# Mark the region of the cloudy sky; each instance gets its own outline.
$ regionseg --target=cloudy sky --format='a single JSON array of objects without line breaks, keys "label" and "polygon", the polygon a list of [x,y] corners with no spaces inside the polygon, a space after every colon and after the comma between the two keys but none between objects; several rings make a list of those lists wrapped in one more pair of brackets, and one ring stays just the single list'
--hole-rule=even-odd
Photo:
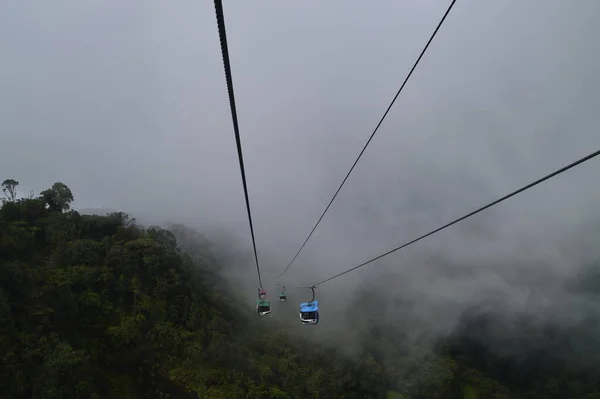
[{"label": "cloudy sky", "polygon": [[[250,243],[212,1],[5,0],[0,7],[0,177],[20,180],[23,192],[43,189],[60,180],[74,191],[77,207],[110,207],[166,219],[219,226]],[[380,130],[290,274],[290,280],[305,284],[346,269],[438,226],[599,148],[600,60],[598,52],[600,5],[597,0],[510,0],[490,2],[459,0]],[[229,1],[224,5],[235,90],[259,255],[269,271],[285,266],[314,224],[401,84],[449,3],[445,0],[364,2],[347,0],[322,2]],[[415,251],[439,250],[456,260],[473,262],[528,258],[556,271],[569,270],[556,244],[591,221],[600,198],[597,182],[599,160],[593,160],[488,212],[476,222],[467,222],[416,246]],[[411,249],[385,260],[390,265],[405,265]],[[468,294],[462,284],[453,291]],[[431,274],[424,274],[421,281],[431,281]]]}]

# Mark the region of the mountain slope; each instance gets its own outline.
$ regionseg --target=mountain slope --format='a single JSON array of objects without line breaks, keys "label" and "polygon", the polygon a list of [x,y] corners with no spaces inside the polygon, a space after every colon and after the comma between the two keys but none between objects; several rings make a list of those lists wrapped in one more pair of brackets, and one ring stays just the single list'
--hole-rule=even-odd
[{"label": "mountain slope", "polygon": [[[598,320],[590,319],[578,329],[535,330],[534,326],[525,326],[517,336],[501,331],[502,317],[491,314],[467,314],[454,335],[440,340],[430,337],[414,340],[400,326],[411,326],[411,303],[391,302],[367,287],[357,293],[350,307],[355,314],[365,315],[346,334],[359,340],[358,351],[351,356],[337,345],[325,345],[302,337],[302,332],[313,331],[297,323],[294,301],[288,303],[290,311],[269,319],[258,318],[222,277],[223,265],[219,265],[205,236],[182,225],[171,225],[168,230],[156,227],[141,228],[125,214],[85,215],[69,210],[73,197],[67,186],[57,183],[36,198],[22,199],[8,196],[0,209],[0,398],[327,398],[463,399],[482,398],[600,398],[600,376],[586,355],[571,356],[574,349],[597,347]],[[501,340],[502,346],[519,345],[523,348],[520,358],[495,358],[489,342]],[[586,276],[586,290],[597,296],[598,272]],[[405,322],[391,324],[390,313]],[[535,348],[525,338],[538,337]],[[551,342],[540,339],[550,335]]]}]

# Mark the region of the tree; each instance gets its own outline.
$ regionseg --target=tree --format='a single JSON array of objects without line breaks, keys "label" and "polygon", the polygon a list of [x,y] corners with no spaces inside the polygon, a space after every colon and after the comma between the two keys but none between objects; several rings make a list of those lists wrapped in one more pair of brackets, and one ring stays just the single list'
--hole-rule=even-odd
[{"label": "tree", "polygon": [[70,204],[74,199],[73,195],[71,191],[64,183],[60,182],[55,182],[51,188],[41,192],[41,196],[49,207],[50,211],[56,211],[61,212],[66,211],[70,209]]},{"label": "tree", "polygon": [[2,190],[7,200],[13,202],[16,200],[16,188],[19,184],[19,182],[13,179],[7,179],[2,182],[1,187],[2,185]]}]

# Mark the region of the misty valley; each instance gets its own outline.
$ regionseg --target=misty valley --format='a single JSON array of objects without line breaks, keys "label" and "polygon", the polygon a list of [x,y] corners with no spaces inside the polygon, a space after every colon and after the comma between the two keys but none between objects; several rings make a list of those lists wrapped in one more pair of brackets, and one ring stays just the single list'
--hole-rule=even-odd
[{"label": "misty valley", "polygon": [[295,1],[164,1],[5,0],[0,11],[0,399],[600,399],[600,186],[596,185],[600,155],[600,58],[598,51],[600,0]]},{"label": "misty valley", "polygon": [[[385,286],[385,273],[360,286],[352,301],[336,315],[324,311],[320,325],[301,325],[296,306],[308,296],[288,288],[287,301],[278,301],[273,291],[273,314],[259,318],[239,283],[223,277],[241,272],[218,260],[221,256],[204,234],[183,225],[144,227],[121,211],[103,215],[82,214],[69,208],[74,196],[66,185],[58,183],[38,194],[23,198],[14,195],[18,182],[8,178],[3,185],[5,195],[0,212],[0,398],[404,398],[423,399],[470,398],[600,398],[600,320],[598,309],[600,278],[596,261],[581,269],[587,271],[569,282],[569,289],[584,296],[591,305],[569,324],[550,317],[533,317],[527,312],[504,312],[502,306],[475,306],[462,312],[456,326],[447,335],[429,334],[436,321],[419,320],[414,300],[374,289],[379,283]],[[343,320],[343,334],[327,331],[327,317]],[[320,309],[327,309],[327,300],[321,300]],[[394,318],[385,315],[394,307]]]}]

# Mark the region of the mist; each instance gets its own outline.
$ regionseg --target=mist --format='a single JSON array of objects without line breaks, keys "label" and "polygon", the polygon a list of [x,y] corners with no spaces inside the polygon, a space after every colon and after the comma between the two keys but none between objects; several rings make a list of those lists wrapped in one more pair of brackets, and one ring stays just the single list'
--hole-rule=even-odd
[{"label": "mist", "polygon": [[[514,0],[493,3],[464,0],[458,2],[327,215],[290,271],[281,280],[272,280],[289,262],[325,207],[405,77],[450,1],[382,1],[375,8],[355,0],[321,3],[229,2],[224,7],[236,98],[259,258],[265,287],[274,295],[281,283],[289,287],[293,299],[310,299],[310,290],[293,288],[313,284],[421,235],[599,148],[600,58],[595,45],[600,29],[595,22],[600,15],[598,1]],[[0,13],[0,169],[4,177],[19,180],[21,194],[45,189],[55,181],[65,182],[75,194],[75,208],[108,208],[130,212],[153,224],[167,221],[186,224],[205,234],[236,266],[228,276],[242,285],[249,301],[256,295],[257,282],[212,2],[106,1],[3,2]],[[498,206],[368,266],[318,287],[324,321],[317,328],[337,333],[355,328],[348,312],[359,291],[367,289],[371,296],[413,302],[408,328],[404,311],[373,310],[373,316],[388,324],[419,334],[447,335],[456,329],[465,311],[481,304],[508,314],[535,314],[542,320],[571,326],[590,312],[587,296],[566,286],[581,273],[582,266],[599,255],[593,244],[597,233],[600,190],[596,184],[598,160],[592,160]]]}]

